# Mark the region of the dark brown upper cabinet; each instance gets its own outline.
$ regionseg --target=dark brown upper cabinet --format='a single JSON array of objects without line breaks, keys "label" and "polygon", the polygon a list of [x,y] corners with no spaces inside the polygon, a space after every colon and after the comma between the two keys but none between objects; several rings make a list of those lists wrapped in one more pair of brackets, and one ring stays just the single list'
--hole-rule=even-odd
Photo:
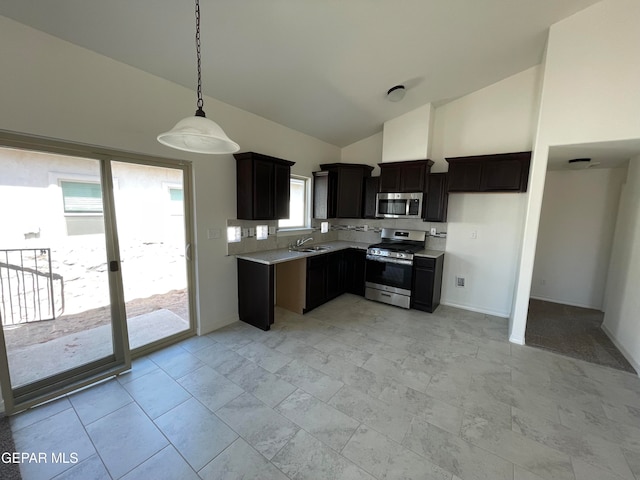
[{"label": "dark brown upper cabinet", "polygon": [[448,198],[448,173],[429,173],[427,176],[427,184],[426,193],[424,196],[424,221],[437,222],[446,222],[447,218]]},{"label": "dark brown upper cabinet", "polygon": [[339,218],[362,218],[363,214],[364,190],[364,179],[371,176],[372,166],[360,164],[334,163],[320,165],[321,171],[313,173],[314,177],[314,218],[318,219]]},{"label": "dark brown upper cabinet", "polygon": [[434,162],[430,160],[427,159],[423,160],[419,160],[395,162],[379,163],[381,171],[380,178],[380,192],[389,192],[393,193],[402,192],[421,192],[425,191],[426,185],[426,179]]},{"label": "dark brown upper cabinet", "polygon": [[447,158],[449,164],[448,179],[448,192],[526,192],[530,166],[531,152],[513,153]]},{"label": "dark brown upper cabinet", "polygon": [[295,162],[285,160],[253,152],[234,154],[237,170],[237,218],[248,220],[270,220],[285,219],[289,217],[290,188],[290,177],[291,167]]},{"label": "dark brown upper cabinet", "polygon": [[376,176],[374,177],[369,177],[365,178],[364,191],[364,197],[363,218],[375,218],[376,212],[376,205],[377,193],[379,192],[380,176]]}]

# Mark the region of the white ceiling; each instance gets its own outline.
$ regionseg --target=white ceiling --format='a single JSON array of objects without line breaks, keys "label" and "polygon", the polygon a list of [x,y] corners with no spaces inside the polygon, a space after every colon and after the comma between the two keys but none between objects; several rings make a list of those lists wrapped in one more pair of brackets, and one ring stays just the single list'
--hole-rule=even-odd
[{"label": "white ceiling", "polygon": [[[598,0],[201,0],[203,76],[204,94],[341,147],[381,131],[383,122],[429,102],[440,104],[479,89],[541,62],[549,25],[593,4]],[[182,0],[0,0],[0,14],[68,41],[195,90],[194,2]],[[397,83],[407,85],[407,95],[399,104],[386,101],[385,92]],[[215,112],[206,109],[207,115],[215,120]]]},{"label": "white ceiling", "polygon": [[[608,142],[602,142],[573,145],[552,146],[549,150],[548,164],[547,169],[552,170],[596,168],[616,168],[625,167],[630,159],[640,156],[640,139],[633,139]],[[583,159],[590,158],[591,162],[582,162],[572,165],[567,162],[573,159]]]}]

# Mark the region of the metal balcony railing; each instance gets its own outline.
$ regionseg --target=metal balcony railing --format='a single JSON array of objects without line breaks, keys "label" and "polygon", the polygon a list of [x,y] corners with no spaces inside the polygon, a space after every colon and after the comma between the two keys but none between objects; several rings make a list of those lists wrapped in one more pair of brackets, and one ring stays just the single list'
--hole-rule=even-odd
[{"label": "metal balcony railing", "polygon": [[3,326],[15,325],[46,320],[52,320],[64,313],[64,284],[62,276],[52,272],[51,250],[46,247],[36,249],[0,249],[0,315]]}]

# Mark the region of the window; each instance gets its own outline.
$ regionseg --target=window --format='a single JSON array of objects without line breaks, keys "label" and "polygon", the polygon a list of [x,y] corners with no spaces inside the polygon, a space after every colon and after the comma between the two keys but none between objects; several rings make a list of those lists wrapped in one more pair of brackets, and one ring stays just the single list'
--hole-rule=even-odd
[{"label": "window", "polygon": [[168,189],[169,193],[170,203],[170,215],[183,215],[184,209],[183,205],[184,199],[184,193],[182,188],[170,187]]},{"label": "window", "polygon": [[292,175],[290,179],[290,217],[287,219],[282,219],[278,221],[278,228],[285,229],[308,228],[310,215],[309,208],[309,199],[310,193],[309,191],[310,179],[305,177],[297,176]]},{"label": "window", "polygon": [[101,188],[99,183],[80,182],[68,181],[61,181],[61,186],[63,197],[64,213],[83,213],[98,214],[102,215],[103,211],[102,203]]}]

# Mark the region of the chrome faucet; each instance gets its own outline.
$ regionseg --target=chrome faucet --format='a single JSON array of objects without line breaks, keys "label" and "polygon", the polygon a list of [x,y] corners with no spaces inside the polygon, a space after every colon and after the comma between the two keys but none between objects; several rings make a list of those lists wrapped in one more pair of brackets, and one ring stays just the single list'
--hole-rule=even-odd
[{"label": "chrome faucet", "polygon": [[313,237],[307,237],[309,238],[301,239],[297,239],[295,245],[296,247],[300,247],[306,243],[307,242],[313,240]]}]

